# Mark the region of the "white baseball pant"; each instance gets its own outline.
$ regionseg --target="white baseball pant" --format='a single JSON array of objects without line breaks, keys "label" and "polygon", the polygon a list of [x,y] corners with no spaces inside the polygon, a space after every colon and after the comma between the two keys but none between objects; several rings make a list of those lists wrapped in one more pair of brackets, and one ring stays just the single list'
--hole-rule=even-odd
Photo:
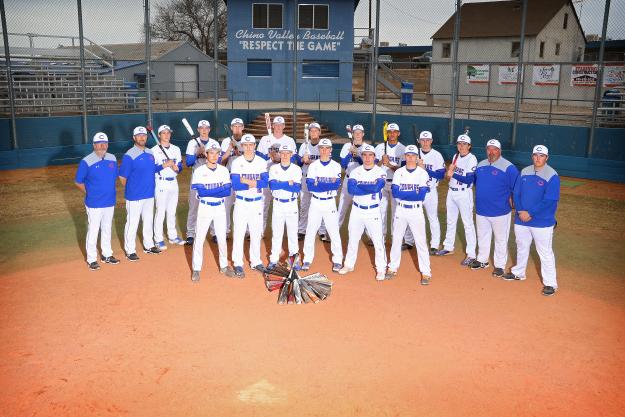
[{"label": "white baseball pant", "polygon": [[277,263],[281,252],[285,225],[287,230],[288,248],[289,255],[295,254],[299,252],[298,234],[298,208],[296,197],[294,200],[286,202],[274,199],[273,203],[272,220],[272,241],[271,252],[269,260],[272,263]]},{"label": "white baseball pant", "polygon": [[[305,234],[307,229],[308,218],[308,214],[310,207],[312,196],[310,192],[308,192],[307,185],[304,177],[302,180],[302,188],[300,192],[300,209],[298,227],[298,234]],[[323,220],[318,232],[320,235],[327,234],[327,231]]]},{"label": "white baseball pant", "polygon": [[381,215],[382,231],[383,241],[385,240],[387,233],[387,226],[388,206],[390,200],[391,210],[391,231],[392,229],[392,220],[394,217],[396,206],[396,201],[392,194],[391,187],[393,182],[387,180],[383,189],[382,190],[382,196],[380,200],[380,209]]},{"label": "white baseball pant", "polygon": [[516,238],[517,250],[517,262],[515,266],[511,268],[511,272],[515,275],[521,277],[525,277],[526,269],[532,240],[534,241],[541,264],[541,273],[543,285],[557,288],[555,257],[552,246],[553,230],[553,226],[542,228],[524,226],[515,224],[514,229]]},{"label": "white baseball pant", "polygon": [[196,229],[197,218],[197,214],[199,202],[198,196],[196,190],[190,188],[189,194],[188,215],[187,217],[186,234],[187,237],[195,237]]},{"label": "white baseball pant", "polygon": [[348,226],[349,237],[347,251],[344,266],[350,268],[354,268],[357,258],[359,244],[363,233],[366,230],[374,245],[375,255],[375,265],[377,272],[385,272],[387,264],[386,253],[382,231],[381,215],[379,207],[371,209],[362,209],[353,205],[350,216]]},{"label": "white baseball pant", "polygon": [[309,208],[308,214],[307,225],[303,248],[304,257],[303,262],[312,263],[315,255],[315,242],[316,234],[324,221],[328,235],[329,234],[331,241],[332,262],[335,264],[341,264],[343,260],[343,255],[342,246],[338,223],[338,215],[335,198],[330,198],[326,200],[322,200],[312,197]]},{"label": "white baseball pant", "polygon": [[345,220],[347,213],[352,205],[353,199],[352,195],[348,192],[347,188],[347,183],[348,179],[347,175],[341,189],[339,200],[338,210],[339,214],[339,226],[342,226]]},{"label": "white baseball pant", "polygon": [[[429,224],[430,234],[430,248],[438,249],[440,245],[441,234],[440,229],[440,223],[438,217],[438,193],[437,188],[433,187],[426,195],[423,203]],[[410,228],[406,231],[405,242],[410,245],[415,246],[415,241],[410,229]]]},{"label": "white baseball pant", "polygon": [[179,236],[176,229],[176,211],[178,202],[179,190],[178,184],[176,180],[169,181],[162,179],[156,179],[155,204],[156,206],[154,224],[154,238],[155,242],[159,242],[164,241],[163,231],[164,227],[163,224],[166,218],[167,228],[167,234],[170,241]]},{"label": "white baseball pant", "polygon": [[267,187],[263,189],[264,202],[263,211],[263,216],[262,233],[263,237],[268,224],[268,217],[273,198],[271,191],[268,186]]},{"label": "white baseball pant", "polygon": [[449,189],[446,200],[447,210],[447,225],[446,236],[443,244],[444,250],[453,251],[456,237],[456,228],[459,213],[463,223],[465,234],[465,238],[467,243],[466,250],[467,257],[476,258],[476,233],[473,220],[473,194],[472,189],[468,189],[456,191]]},{"label": "white baseball pant", "polygon": [[[230,196],[224,198],[224,203],[226,215],[226,224],[227,228],[226,231],[226,235],[230,234],[231,230],[231,223],[232,211],[234,203],[235,195],[231,194]],[[215,229],[213,223],[209,228],[209,232],[212,237],[216,237]]]},{"label": "white baseball pant", "polygon": [[114,206],[103,208],[92,208],[86,207],[87,216],[88,222],[86,238],[86,243],[87,263],[97,262],[97,246],[98,234],[101,233],[100,240],[100,244],[101,252],[103,257],[108,257],[113,255],[111,244],[112,221],[114,212]]},{"label": "white baseball pant", "polygon": [[198,209],[196,229],[196,238],[194,239],[193,248],[192,265],[193,271],[200,271],[202,267],[204,245],[209,228],[212,224],[216,233],[219,255],[219,269],[228,267],[227,253],[226,226],[226,214],[224,204],[216,205],[210,205],[200,202]]},{"label": "white baseball pant", "polygon": [[511,218],[510,212],[506,215],[490,217],[478,215],[476,213],[476,223],[478,247],[478,255],[476,259],[480,262],[484,263],[488,262],[490,256],[491,242],[492,235],[494,235],[494,243],[493,263],[495,268],[500,268],[505,269],[508,255],[508,242]]},{"label": "white baseball pant", "polygon": [[143,246],[146,250],[154,247],[153,234],[153,222],[154,198],[145,199],[132,201],[126,200],[127,218],[124,233],[124,248],[127,255],[136,253],[136,237],[140,219],[143,225],[142,230]]},{"label": "white baseball pant", "polygon": [[249,226],[250,240],[249,249],[250,265],[253,267],[262,264],[260,253],[260,246],[263,222],[263,214],[264,202],[262,198],[255,201],[246,201],[236,197],[233,213],[233,238],[232,259],[234,267],[243,267],[243,262],[244,240],[246,232]]},{"label": "white baseball pant", "polygon": [[412,231],[412,235],[417,237],[413,241],[417,252],[419,269],[422,274],[431,276],[431,271],[429,253],[426,240],[425,227],[425,218],[423,212],[422,203],[416,202],[406,202],[404,203],[398,203],[395,213],[392,234],[392,243],[390,253],[389,269],[396,272],[399,268],[401,259],[401,248],[404,235],[408,230]]}]

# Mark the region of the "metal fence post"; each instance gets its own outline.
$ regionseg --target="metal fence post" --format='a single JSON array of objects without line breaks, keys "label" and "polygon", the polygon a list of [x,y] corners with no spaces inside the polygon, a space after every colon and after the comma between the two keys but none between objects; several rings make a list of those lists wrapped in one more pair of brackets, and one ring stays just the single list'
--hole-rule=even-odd
[{"label": "metal fence post", "polygon": [[456,11],[452,49],[452,78],[451,95],[450,112],[449,135],[449,143],[453,144],[454,137],[456,104],[458,93],[458,84],[459,80],[458,67],[458,51],[459,47],[460,25],[461,19],[460,17],[462,2],[461,0],[456,0]]},{"label": "metal fence post", "polygon": [[609,18],[610,0],[606,0],[605,6],[601,40],[598,61],[598,68],[595,95],[593,103],[593,107],[590,132],[586,154],[587,158],[592,156],[592,149],[594,140],[595,130],[598,108],[600,105],[601,91],[603,83],[604,59],[604,53],[608,22]]},{"label": "metal fence post", "polygon": [[380,0],[376,0],[376,15],[375,38],[373,52],[372,69],[373,73],[372,78],[372,86],[371,90],[373,95],[372,98],[372,109],[371,132],[370,136],[372,141],[376,141],[376,127],[377,105],[377,75],[378,65],[379,43],[379,33],[380,11]]},{"label": "metal fence post", "polygon": [[86,78],[85,63],[83,26],[82,13],[82,9],[81,0],[77,0],[78,22],[79,35],[80,55],[81,78],[82,100],[82,117],[83,139],[83,143],[87,144],[88,142],[87,110],[87,106],[86,87]]},{"label": "metal fence post", "polygon": [[297,141],[297,93],[298,71],[297,65],[298,53],[298,37],[299,33],[298,14],[298,1],[294,0],[293,4],[294,4],[293,16],[294,22],[294,51],[293,74],[293,108],[292,113],[293,139]]},{"label": "metal fence post", "polygon": [[4,0],[0,0],[0,15],[3,32],[3,39],[5,55],[8,90],[11,122],[12,144],[12,149],[18,149],[18,144],[16,123],[15,100],[15,94],[13,86],[13,82],[11,64],[8,36],[8,31],[6,21],[6,17]]},{"label": "metal fence post", "polygon": [[151,85],[151,35],[150,12],[149,0],[144,0],[144,14],[145,36],[145,50],[146,72],[146,81],[145,86],[146,90],[147,112],[147,125],[152,127],[152,108]]},{"label": "metal fence post", "polygon": [[[214,66],[214,71],[213,75],[214,79],[214,113],[215,135],[219,126],[218,118],[219,104],[219,95],[218,72],[218,49],[219,45],[218,32],[218,26],[217,28],[218,21],[217,17],[218,11],[218,0],[213,0],[213,15],[214,13],[213,22],[213,30]],[[228,134],[224,131],[224,135]]]},{"label": "metal fence post", "polygon": [[516,143],[519,112],[520,107],[521,89],[522,84],[524,84],[525,72],[523,66],[524,47],[526,19],[527,14],[528,0],[523,0],[522,3],[521,30],[519,48],[519,55],[517,67],[517,79],[515,97],[513,121],[511,144],[511,147],[514,149]]}]

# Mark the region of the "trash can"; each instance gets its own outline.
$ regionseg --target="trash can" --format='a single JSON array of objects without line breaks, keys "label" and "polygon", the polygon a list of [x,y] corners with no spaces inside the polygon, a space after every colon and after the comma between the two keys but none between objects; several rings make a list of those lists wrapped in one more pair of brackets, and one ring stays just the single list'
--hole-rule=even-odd
[{"label": "trash can", "polygon": [[401,84],[401,105],[412,105],[413,99],[413,83],[402,81]]}]

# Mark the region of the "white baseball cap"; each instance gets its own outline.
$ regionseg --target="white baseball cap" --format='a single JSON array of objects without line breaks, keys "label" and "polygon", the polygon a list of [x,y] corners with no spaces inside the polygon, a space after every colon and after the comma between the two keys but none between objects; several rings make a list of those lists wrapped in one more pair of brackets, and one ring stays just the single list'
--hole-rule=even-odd
[{"label": "white baseball cap", "polygon": [[157,132],[159,134],[164,131],[167,130],[171,132],[172,132],[172,129],[167,125],[160,125]]},{"label": "white baseball cap", "polygon": [[221,151],[221,148],[217,142],[209,142],[205,148],[207,152],[214,151]]},{"label": "white baseball cap", "polygon": [[363,154],[363,153],[368,152],[375,153],[375,149],[372,145],[366,144],[364,144],[360,149],[360,153]]},{"label": "white baseball cap", "polygon": [[248,133],[243,135],[240,141],[242,143],[256,143],[256,141],[255,137],[251,134]]},{"label": "white baseball cap", "polygon": [[352,132],[358,130],[362,131],[363,133],[364,131],[364,127],[362,125],[358,124],[357,124],[352,127]]},{"label": "white baseball cap", "polygon": [[105,133],[101,132],[97,132],[93,137],[93,142],[94,144],[99,143],[108,143],[108,137]]},{"label": "white baseball cap", "polygon": [[313,122],[309,124],[308,128],[309,130],[313,128],[315,128],[321,130],[321,126],[317,122]]},{"label": "white baseball cap", "polygon": [[293,153],[293,150],[289,144],[283,144],[279,146],[279,150],[280,152],[287,151]]},{"label": "white baseball cap", "polygon": [[396,131],[400,131],[398,124],[394,123],[390,123],[387,127],[386,131],[391,131],[395,130]]},{"label": "white baseball cap", "polygon": [[423,131],[420,133],[419,140],[432,140],[433,138],[432,133],[429,131]]},{"label": "white baseball cap", "polygon": [[496,139],[491,139],[487,141],[486,147],[491,146],[493,146],[501,150],[501,146],[500,142]]},{"label": "white baseball cap", "polygon": [[319,141],[318,147],[332,147],[332,143],[330,139],[326,138],[324,138]]},{"label": "white baseball cap", "polygon": [[210,123],[206,120],[200,120],[198,123],[198,128],[203,127],[210,128]]},{"label": "white baseball cap", "polygon": [[239,125],[244,126],[244,123],[242,119],[240,118],[233,118],[231,122],[231,126],[239,124]]},{"label": "white baseball cap", "polygon": [[544,145],[535,145],[533,149],[532,154],[539,154],[548,155],[548,148]]},{"label": "white baseball cap", "polygon": [[139,135],[144,134],[142,135],[147,135],[147,131],[145,127],[141,126],[138,126],[134,128],[133,132],[133,136]]},{"label": "white baseball cap", "polygon": [[285,124],[285,121],[283,117],[281,116],[276,116],[273,120],[273,124]]},{"label": "white baseball cap", "polygon": [[471,144],[471,139],[468,135],[462,134],[457,137],[457,141],[455,142],[459,143],[461,142]]},{"label": "white baseball cap", "polygon": [[404,154],[413,154],[418,155],[419,153],[418,147],[415,145],[407,145],[405,149]]}]

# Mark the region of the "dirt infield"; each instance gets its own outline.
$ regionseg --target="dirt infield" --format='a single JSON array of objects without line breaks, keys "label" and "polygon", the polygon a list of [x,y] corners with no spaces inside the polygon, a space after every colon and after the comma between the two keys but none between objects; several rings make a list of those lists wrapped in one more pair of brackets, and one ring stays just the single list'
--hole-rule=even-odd
[{"label": "dirt infield", "polygon": [[[543,297],[535,260],[531,259],[526,282],[506,282],[490,277],[490,271],[471,271],[459,265],[462,254],[432,259],[433,281],[430,287],[419,286],[415,271],[416,253],[404,253],[398,279],[379,283],[374,280],[371,249],[361,244],[356,271],[342,278],[330,271],[329,247],[319,242],[313,270],[325,273],[335,282],[332,297],[316,305],[276,305],[277,294],[266,292],[259,274],[248,270],[246,280],[229,279],[214,273],[216,245],[206,243],[206,264],[199,284],[190,283],[190,248],[176,246],[157,256],[141,255],[140,262],[105,266],[93,273],[85,267],[83,249],[85,217],[78,192],[71,189],[72,166],[32,171],[39,185],[23,184],[24,175],[7,174],[0,182],[0,197],[3,201],[0,291],[0,416],[294,416],[423,416],[492,415],[620,416],[625,408],[625,301],[623,225],[623,185],[607,184],[603,195],[595,182],[571,179],[572,185],[564,185],[555,243],[560,289],[554,298]],[[114,230],[122,228],[125,214],[118,205]],[[119,238],[114,234],[114,250],[120,255]],[[14,189],[24,186],[28,190],[16,195]],[[179,221],[184,217],[185,205],[181,203]]]}]

